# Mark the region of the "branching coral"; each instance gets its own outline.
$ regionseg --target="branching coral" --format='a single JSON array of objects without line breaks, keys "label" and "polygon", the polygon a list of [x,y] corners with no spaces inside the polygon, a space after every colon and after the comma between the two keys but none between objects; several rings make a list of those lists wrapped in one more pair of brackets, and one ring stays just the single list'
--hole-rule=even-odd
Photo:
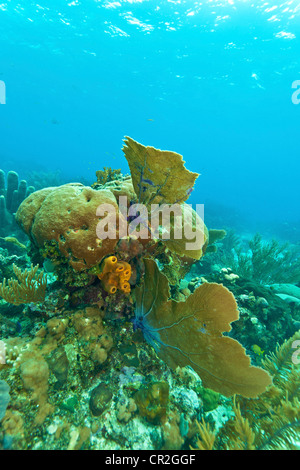
[{"label": "branching coral", "polygon": [[2,297],[8,302],[15,305],[19,305],[24,303],[37,302],[43,302],[45,298],[45,294],[47,283],[47,277],[42,270],[38,275],[39,265],[34,266],[32,264],[30,270],[26,269],[22,272],[16,265],[13,265],[14,272],[18,280],[12,279],[6,280],[4,277],[3,283],[0,284],[0,296]]},{"label": "branching coral", "polygon": [[130,288],[129,280],[131,276],[131,268],[130,264],[125,261],[118,261],[116,256],[111,256],[104,259],[102,271],[98,276],[102,283],[105,290],[109,293],[113,294],[119,289],[125,293],[129,293],[131,289]]},{"label": "branching coral", "polygon": [[158,355],[172,368],[189,365],[198,373],[202,380],[204,386],[228,396],[238,393],[246,397],[255,397],[264,391],[271,382],[270,376],[266,371],[250,365],[250,359],[239,342],[227,336],[223,336],[221,332],[229,332],[231,328],[230,323],[239,318],[236,302],[232,294],[224,286],[213,283],[205,283],[195,289],[194,293],[187,298],[186,302],[177,302],[169,299],[170,295],[167,278],[160,272],[154,260],[146,259],[145,264],[145,274],[143,286],[136,289],[136,314],[133,327],[142,329],[145,338],[155,349]]},{"label": "branching coral", "polygon": [[113,169],[110,167],[105,167],[101,170],[96,171],[97,182],[96,185],[98,184],[103,185],[107,183],[117,179],[121,177],[121,170],[119,169]]},{"label": "branching coral", "polygon": [[262,282],[288,282],[290,281],[294,283],[299,282],[300,278],[300,254],[292,251],[288,244],[280,244],[277,240],[272,240],[268,242],[263,242],[262,237],[257,233],[249,243],[249,245],[251,252],[252,276]]},{"label": "branching coral", "polygon": [[202,422],[197,424],[199,432],[199,438],[197,441],[197,449],[199,450],[213,450],[214,448],[214,444],[216,437],[215,433],[214,433],[209,424],[204,421],[202,418]]},{"label": "branching coral", "polygon": [[255,279],[256,281],[264,284],[269,283],[286,283],[290,282],[295,283],[299,282],[300,278],[300,260],[299,249],[293,247],[287,243],[282,244],[276,240],[263,241],[260,234],[256,234],[248,243],[249,249],[242,247],[240,242],[233,232],[230,232],[215,255],[212,261],[229,267],[237,274],[247,279]]}]

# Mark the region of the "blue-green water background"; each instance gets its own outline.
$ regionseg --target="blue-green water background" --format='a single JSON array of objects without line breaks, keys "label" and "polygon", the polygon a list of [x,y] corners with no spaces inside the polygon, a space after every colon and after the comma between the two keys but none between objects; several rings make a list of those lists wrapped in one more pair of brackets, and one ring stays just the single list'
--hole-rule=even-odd
[{"label": "blue-green water background", "polygon": [[59,1],[21,2],[0,0],[0,79],[6,83],[6,104],[0,106],[0,167],[6,170],[14,169],[24,178],[29,170],[54,171],[59,169],[66,180],[86,180],[93,183],[96,170],[108,165],[129,172],[121,150],[123,136],[128,135],[143,144],[175,151],[183,155],[189,169],[201,173],[190,202],[206,203],[206,215],[218,204],[221,211],[238,212],[254,229],[268,223],[276,237],[276,224],[287,224],[291,234],[299,221],[299,155],[300,106],[292,103],[292,83],[300,78],[300,3],[296,1],[208,1],[200,2],[177,0]]}]

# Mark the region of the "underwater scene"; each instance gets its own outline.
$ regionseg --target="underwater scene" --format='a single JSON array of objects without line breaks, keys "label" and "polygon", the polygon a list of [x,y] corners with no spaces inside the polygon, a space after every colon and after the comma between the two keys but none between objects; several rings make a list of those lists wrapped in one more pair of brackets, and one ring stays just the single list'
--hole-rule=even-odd
[{"label": "underwater scene", "polygon": [[[195,463],[201,450],[300,450],[300,267],[299,160],[300,92],[300,3],[296,1],[202,0],[53,0],[49,2],[2,0],[0,7],[0,450],[99,450],[113,457],[105,463],[138,466],[137,451],[152,451],[152,464]],[[188,460],[154,460],[158,451],[166,458],[176,455]]]}]

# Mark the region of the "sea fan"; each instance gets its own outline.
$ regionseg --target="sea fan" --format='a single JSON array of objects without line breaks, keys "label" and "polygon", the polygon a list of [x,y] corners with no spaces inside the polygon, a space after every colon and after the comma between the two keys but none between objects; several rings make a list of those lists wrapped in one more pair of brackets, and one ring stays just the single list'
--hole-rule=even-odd
[{"label": "sea fan", "polygon": [[146,259],[144,283],[141,287],[136,289],[136,307],[134,323],[134,328],[141,328],[145,339],[154,348],[158,356],[174,369],[178,366],[191,366],[201,378],[204,386],[221,393],[227,397],[237,393],[246,397],[255,397],[264,391],[271,383],[271,379],[268,373],[262,369],[250,365],[250,360],[241,344],[228,336],[223,336],[222,332],[229,332],[231,328],[230,323],[240,318],[236,302],[230,291],[223,286],[215,283],[205,283],[200,286],[189,296],[185,302],[179,302],[169,299],[169,285],[166,277],[161,273],[154,260]]}]

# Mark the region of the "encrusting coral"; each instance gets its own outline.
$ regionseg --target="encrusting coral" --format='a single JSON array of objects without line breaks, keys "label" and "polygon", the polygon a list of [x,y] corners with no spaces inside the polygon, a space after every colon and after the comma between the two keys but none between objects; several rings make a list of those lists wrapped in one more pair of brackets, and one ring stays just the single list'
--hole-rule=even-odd
[{"label": "encrusting coral", "polygon": [[129,280],[131,276],[131,268],[130,264],[125,261],[118,261],[116,256],[111,256],[104,259],[103,266],[102,270],[98,277],[102,282],[104,289],[109,293],[113,294],[119,289],[125,293],[129,293],[131,289],[130,288]]},{"label": "encrusting coral", "polygon": [[35,266],[34,268],[32,264],[30,269],[25,269],[23,272],[13,263],[13,270],[18,280],[14,279],[10,279],[6,280],[4,277],[3,283],[0,284],[0,296],[2,297],[8,302],[15,305],[19,305],[24,303],[37,302],[44,302],[47,283],[47,277],[42,270],[38,275],[39,265]]},{"label": "encrusting coral", "polygon": [[166,414],[166,409],[169,399],[169,386],[167,382],[159,382],[154,382],[150,383],[147,387],[143,387],[135,393],[134,399],[136,403],[139,410],[140,415],[146,417],[149,422],[155,423],[159,423],[165,418]]}]

